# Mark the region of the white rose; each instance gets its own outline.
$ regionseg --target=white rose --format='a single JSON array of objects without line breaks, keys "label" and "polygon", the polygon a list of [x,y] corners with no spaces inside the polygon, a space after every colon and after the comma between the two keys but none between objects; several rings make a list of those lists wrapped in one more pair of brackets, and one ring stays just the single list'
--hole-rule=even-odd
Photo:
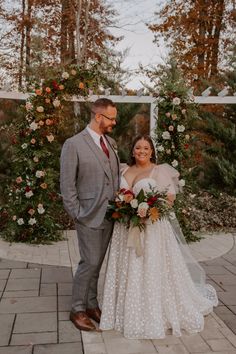
[{"label": "white rose", "polygon": [[56,99],[53,101],[53,105],[56,109],[57,108],[60,106],[60,100]]},{"label": "white rose", "polygon": [[179,105],[181,101],[180,98],[176,97],[175,97],[172,102],[174,105]]},{"label": "white rose", "polygon": [[115,199],[116,202],[123,202],[124,200],[124,196],[121,194],[119,194]]},{"label": "white rose", "polygon": [[172,125],[170,125],[168,129],[169,131],[173,131],[174,130],[174,126]]},{"label": "white rose", "polygon": [[162,138],[167,140],[171,138],[170,135],[171,134],[167,131],[166,131],[162,133]]},{"label": "white rose", "polygon": [[44,112],[44,107],[43,106],[39,106],[36,108],[37,112],[41,113]]},{"label": "white rose", "polygon": [[46,137],[49,143],[50,141],[50,143],[54,140],[54,136],[51,134],[47,136]]},{"label": "white rose", "polygon": [[142,209],[140,208],[145,209],[147,210],[149,207],[149,206],[147,202],[142,202],[138,205],[138,209]]},{"label": "white rose", "polygon": [[45,176],[45,172],[43,171],[37,170],[35,174],[36,177],[39,178],[44,177]]},{"label": "white rose", "polygon": [[179,185],[182,187],[185,186],[185,180],[184,179],[180,179],[179,181]]},{"label": "white rose", "polygon": [[30,218],[28,222],[29,225],[33,225],[36,224],[36,219],[34,218]]},{"label": "white rose", "polygon": [[29,198],[27,199],[32,198],[30,197],[34,195],[32,191],[27,192],[25,194],[26,198]]},{"label": "white rose", "polygon": [[63,72],[62,75],[63,80],[64,79],[68,79],[69,77],[69,73],[67,72]]},{"label": "white rose", "polygon": [[186,140],[189,140],[190,139],[190,135],[186,134],[185,137]]},{"label": "white rose", "polygon": [[42,205],[38,205],[38,206],[37,210],[39,214],[43,214],[45,211],[45,210]]},{"label": "white rose", "polygon": [[162,145],[158,145],[160,146],[157,146],[157,150],[160,152],[164,151],[164,147]]},{"label": "white rose", "polygon": [[185,130],[185,126],[183,125],[178,125],[177,127],[177,131],[180,132],[184,132]]},{"label": "white rose", "polygon": [[29,127],[30,127],[30,129],[34,131],[38,129],[38,124],[36,122],[32,122]]},{"label": "white rose", "polygon": [[135,199],[131,200],[130,204],[132,208],[137,208],[138,206],[138,200],[134,198]]},{"label": "white rose", "polygon": [[33,107],[32,103],[31,102],[27,102],[25,105],[26,110],[28,111],[32,109]]},{"label": "white rose", "polygon": [[178,165],[178,161],[177,160],[173,160],[171,163],[173,167],[177,167]]},{"label": "white rose", "polygon": [[137,215],[141,217],[146,217],[148,208],[149,208],[149,205],[145,202],[143,202],[138,205],[138,210]]},{"label": "white rose", "polygon": [[22,149],[26,149],[28,145],[26,144],[28,143],[23,143],[21,146]]},{"label": "white rose", "polygon": [[19,218],[17,221],[18,225],[23,225],[24,223],[24,222],[23,218]]},{"label": "white rose", "polygon": [[73,70],[72,68],[71,73],[74,77],[77,73],[78,72],[74,69]]}]

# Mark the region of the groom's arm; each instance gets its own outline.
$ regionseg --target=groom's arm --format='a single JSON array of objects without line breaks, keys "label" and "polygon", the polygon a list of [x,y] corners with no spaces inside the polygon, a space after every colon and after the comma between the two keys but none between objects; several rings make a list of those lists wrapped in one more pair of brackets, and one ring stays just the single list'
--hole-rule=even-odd
[{"label": "groom's arm", "polygon": [[79,212],[79,204],[77,188],[77,183],[78,167],[79,161],[76,149],[70,138],[64,144],[62,149],[60,161],[60,188],[63,200],[64,207],[70,216],[75,220],[77,219]]}]

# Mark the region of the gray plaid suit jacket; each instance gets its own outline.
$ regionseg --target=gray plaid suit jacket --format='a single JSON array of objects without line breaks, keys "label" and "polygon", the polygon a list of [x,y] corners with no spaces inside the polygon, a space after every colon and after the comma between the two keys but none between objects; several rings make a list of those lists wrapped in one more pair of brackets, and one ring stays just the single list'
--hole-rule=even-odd
[{"label": "gray plaid suit jacket", "polygon": [[82,224],[94,228],[99,227],[103,222],[109,200],[113,199],[115,193],[118,189],[119,185],[119,160],[116,151],[116,142],[111,138],[106,135],[110,156],[109,160],[105,154],[95,143],[87,130],[85,128],[83,131],[65,141],[62,149],[61,156],[60,186],[63,199],[64,207],[72,218]]}]

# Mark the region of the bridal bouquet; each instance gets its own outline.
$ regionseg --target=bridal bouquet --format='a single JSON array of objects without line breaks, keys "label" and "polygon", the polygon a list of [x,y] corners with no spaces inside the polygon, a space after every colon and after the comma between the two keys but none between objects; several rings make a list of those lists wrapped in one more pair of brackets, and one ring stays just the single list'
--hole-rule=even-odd
[{"label": "bridal bouquet", "polygon": [[169,205],[168,205],[166,193],[157,192],[154,189],[149,192],[145,192],[142,188],[136,197],[131,190],[125,189],[123,188],[118,191],[114,201],[110,201],[108,207],[106,215],[107,219],[120,222],[125,224],[129,227],[137,227],[141,230],[145,229],[145,224],[149,219],[152,223],[160,219],[167,214],[170,209]]}]

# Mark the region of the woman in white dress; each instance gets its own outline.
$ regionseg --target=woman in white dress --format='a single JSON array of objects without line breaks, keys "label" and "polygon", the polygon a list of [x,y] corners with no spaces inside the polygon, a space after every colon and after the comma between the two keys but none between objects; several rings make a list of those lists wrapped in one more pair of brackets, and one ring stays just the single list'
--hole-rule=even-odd
[{"label": "woman in white dress", "polygon": [[[204,315],[209,314],[218,303],[217,296],[215,290],[211,285],[205,284],[204,272],[197,262],[193,259],[181,234],[177,221],[164,216],[161,220],[146,225],[141,237],[143,251],[141,256],[137,256],[135,249],[127,246],[128,232],[126,225],[116,222],[114,227],[105,279],[100,329],[105,330],[115,329],[122,332],[126,338],[135,339],[157,339],[165,337],[167,329],[172,329],[172,334],[180,337],[182,329],[190,333],[195,333],[204,329]],[[121,188],[130,189],[136,196],[142,188],[145,192],[155,187],[158,191],[167,191],[168,203],[173,204],[178,186],[178,179],[179,173],[173,168],[167,164],[156,165],[155,151],[152,141],[149,136],[139,136],[134,141],[131,151],[131,163],[123,170],[121,178]]]}]

